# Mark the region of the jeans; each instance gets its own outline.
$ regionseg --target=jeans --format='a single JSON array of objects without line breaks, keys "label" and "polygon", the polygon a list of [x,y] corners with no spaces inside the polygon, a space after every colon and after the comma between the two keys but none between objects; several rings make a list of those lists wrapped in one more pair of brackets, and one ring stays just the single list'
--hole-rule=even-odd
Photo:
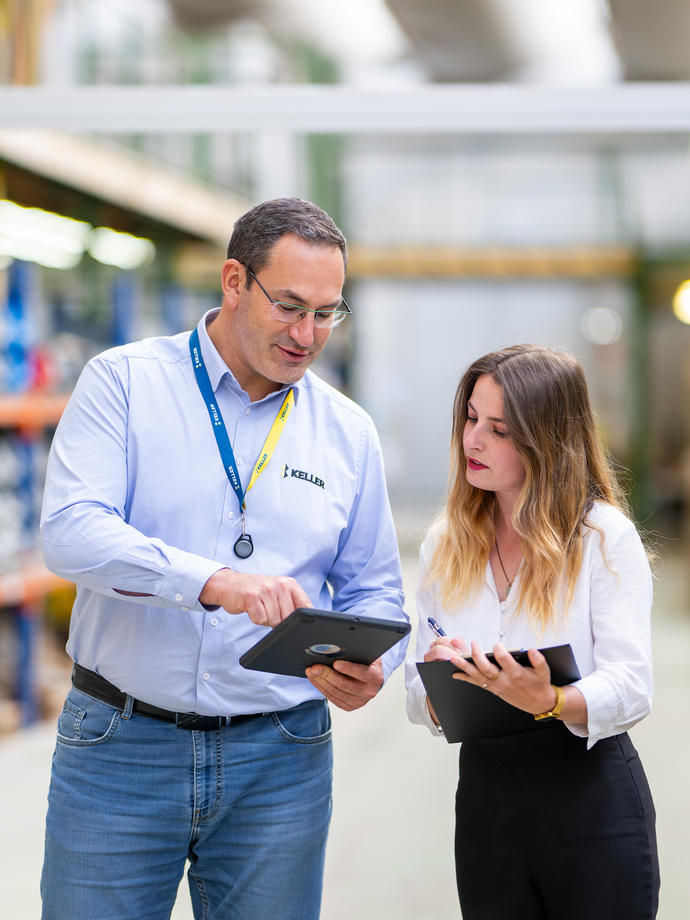
[{"label": "jeans", "polygon": [[131,711],[131,697],[122,712],[72,688],[58,722],[58,733],[52,768],[41,893],[45,920],[168,920],[187,859],[190,863],[188,879],[196,920],[316,920],[320,910],[324,855],[331,810],[332,753],[329,714],[326,701],[309,701],[289,710],[265,714],[211,732],[189,731]]}]

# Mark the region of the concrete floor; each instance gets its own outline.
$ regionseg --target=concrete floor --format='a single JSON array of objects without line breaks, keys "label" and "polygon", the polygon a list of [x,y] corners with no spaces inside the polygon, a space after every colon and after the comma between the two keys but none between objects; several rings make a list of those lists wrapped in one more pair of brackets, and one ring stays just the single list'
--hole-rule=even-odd
[{"label": "concrete floor", "polygon": [[[328,850],[322,920],[451,920],[459,917],[452,862],[453,797],[456,780],[458,747],[434,738],[421,727],[409,725],[405,716],[402,670],[396,672],[375,702],[355,713],[333,712],[335,745],[334,811]],[[659,572],[653,621],[656,692],[654,713],[631,733],[642,757],[656,801],[662,878],[660,920],[685,920],[690,914],[690,784],[686,778],[690,753],[690,732],[686,727],[690,711],[690,577],[686,559],[667,560]],[[0,867],[1,914],[5,920],[38,920],[40,913],[38,886],[42,856],[43,823],[54,733],[53,725],[42,724],[0,740],[0,813],[3,822]],[[404,565],[409,614],[414,613],[416,559],[408,557]],[[172,916],[173,920],[191,920],[192,914],[184,881]]]}]

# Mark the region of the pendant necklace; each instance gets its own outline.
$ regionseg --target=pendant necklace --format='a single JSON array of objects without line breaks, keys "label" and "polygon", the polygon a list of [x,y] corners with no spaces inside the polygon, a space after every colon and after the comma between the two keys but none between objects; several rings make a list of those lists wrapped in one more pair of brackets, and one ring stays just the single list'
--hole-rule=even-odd
[{"label": "pendant necklace", "polygon": [[520,568],[521,561],[512,578],[513,579],[509,579],[501,557],[500,551],[497,539],[495,536],[495,544],[500,566],[506,580],[506,599],[508,598],[514,581]]}]

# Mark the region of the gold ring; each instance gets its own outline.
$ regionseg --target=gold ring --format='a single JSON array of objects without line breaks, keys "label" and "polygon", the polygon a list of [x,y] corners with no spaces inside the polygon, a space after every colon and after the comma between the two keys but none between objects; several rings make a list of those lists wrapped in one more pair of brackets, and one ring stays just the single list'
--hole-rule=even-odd
[{"label": "gold ring", "polygon": [[482,686],[485,690],[488,686],[488,682],[487,684],[486,682],[482,684]]},{"label": "gold ring", "polygon": [[495,674],[490,675],[490,680],[497,680],[500,675],[500,671],[499,671]]}]

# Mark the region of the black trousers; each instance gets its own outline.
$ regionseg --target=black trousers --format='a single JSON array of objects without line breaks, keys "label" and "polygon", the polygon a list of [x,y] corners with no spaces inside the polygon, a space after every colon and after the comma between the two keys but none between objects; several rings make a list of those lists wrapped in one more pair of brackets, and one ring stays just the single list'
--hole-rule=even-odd
[{"label": "black trousers", "polygon": [[656,916],[660,883],[655,828],[655,810],[642,764],[627,733],[603,740],[587,752],[585,739],[576,738],[558,721],[529,732],[503,738],[463,742],[460,751],[460,776],[456,799],[456,825],[455,848],[457,880],[463,920],[651,920]]}]

